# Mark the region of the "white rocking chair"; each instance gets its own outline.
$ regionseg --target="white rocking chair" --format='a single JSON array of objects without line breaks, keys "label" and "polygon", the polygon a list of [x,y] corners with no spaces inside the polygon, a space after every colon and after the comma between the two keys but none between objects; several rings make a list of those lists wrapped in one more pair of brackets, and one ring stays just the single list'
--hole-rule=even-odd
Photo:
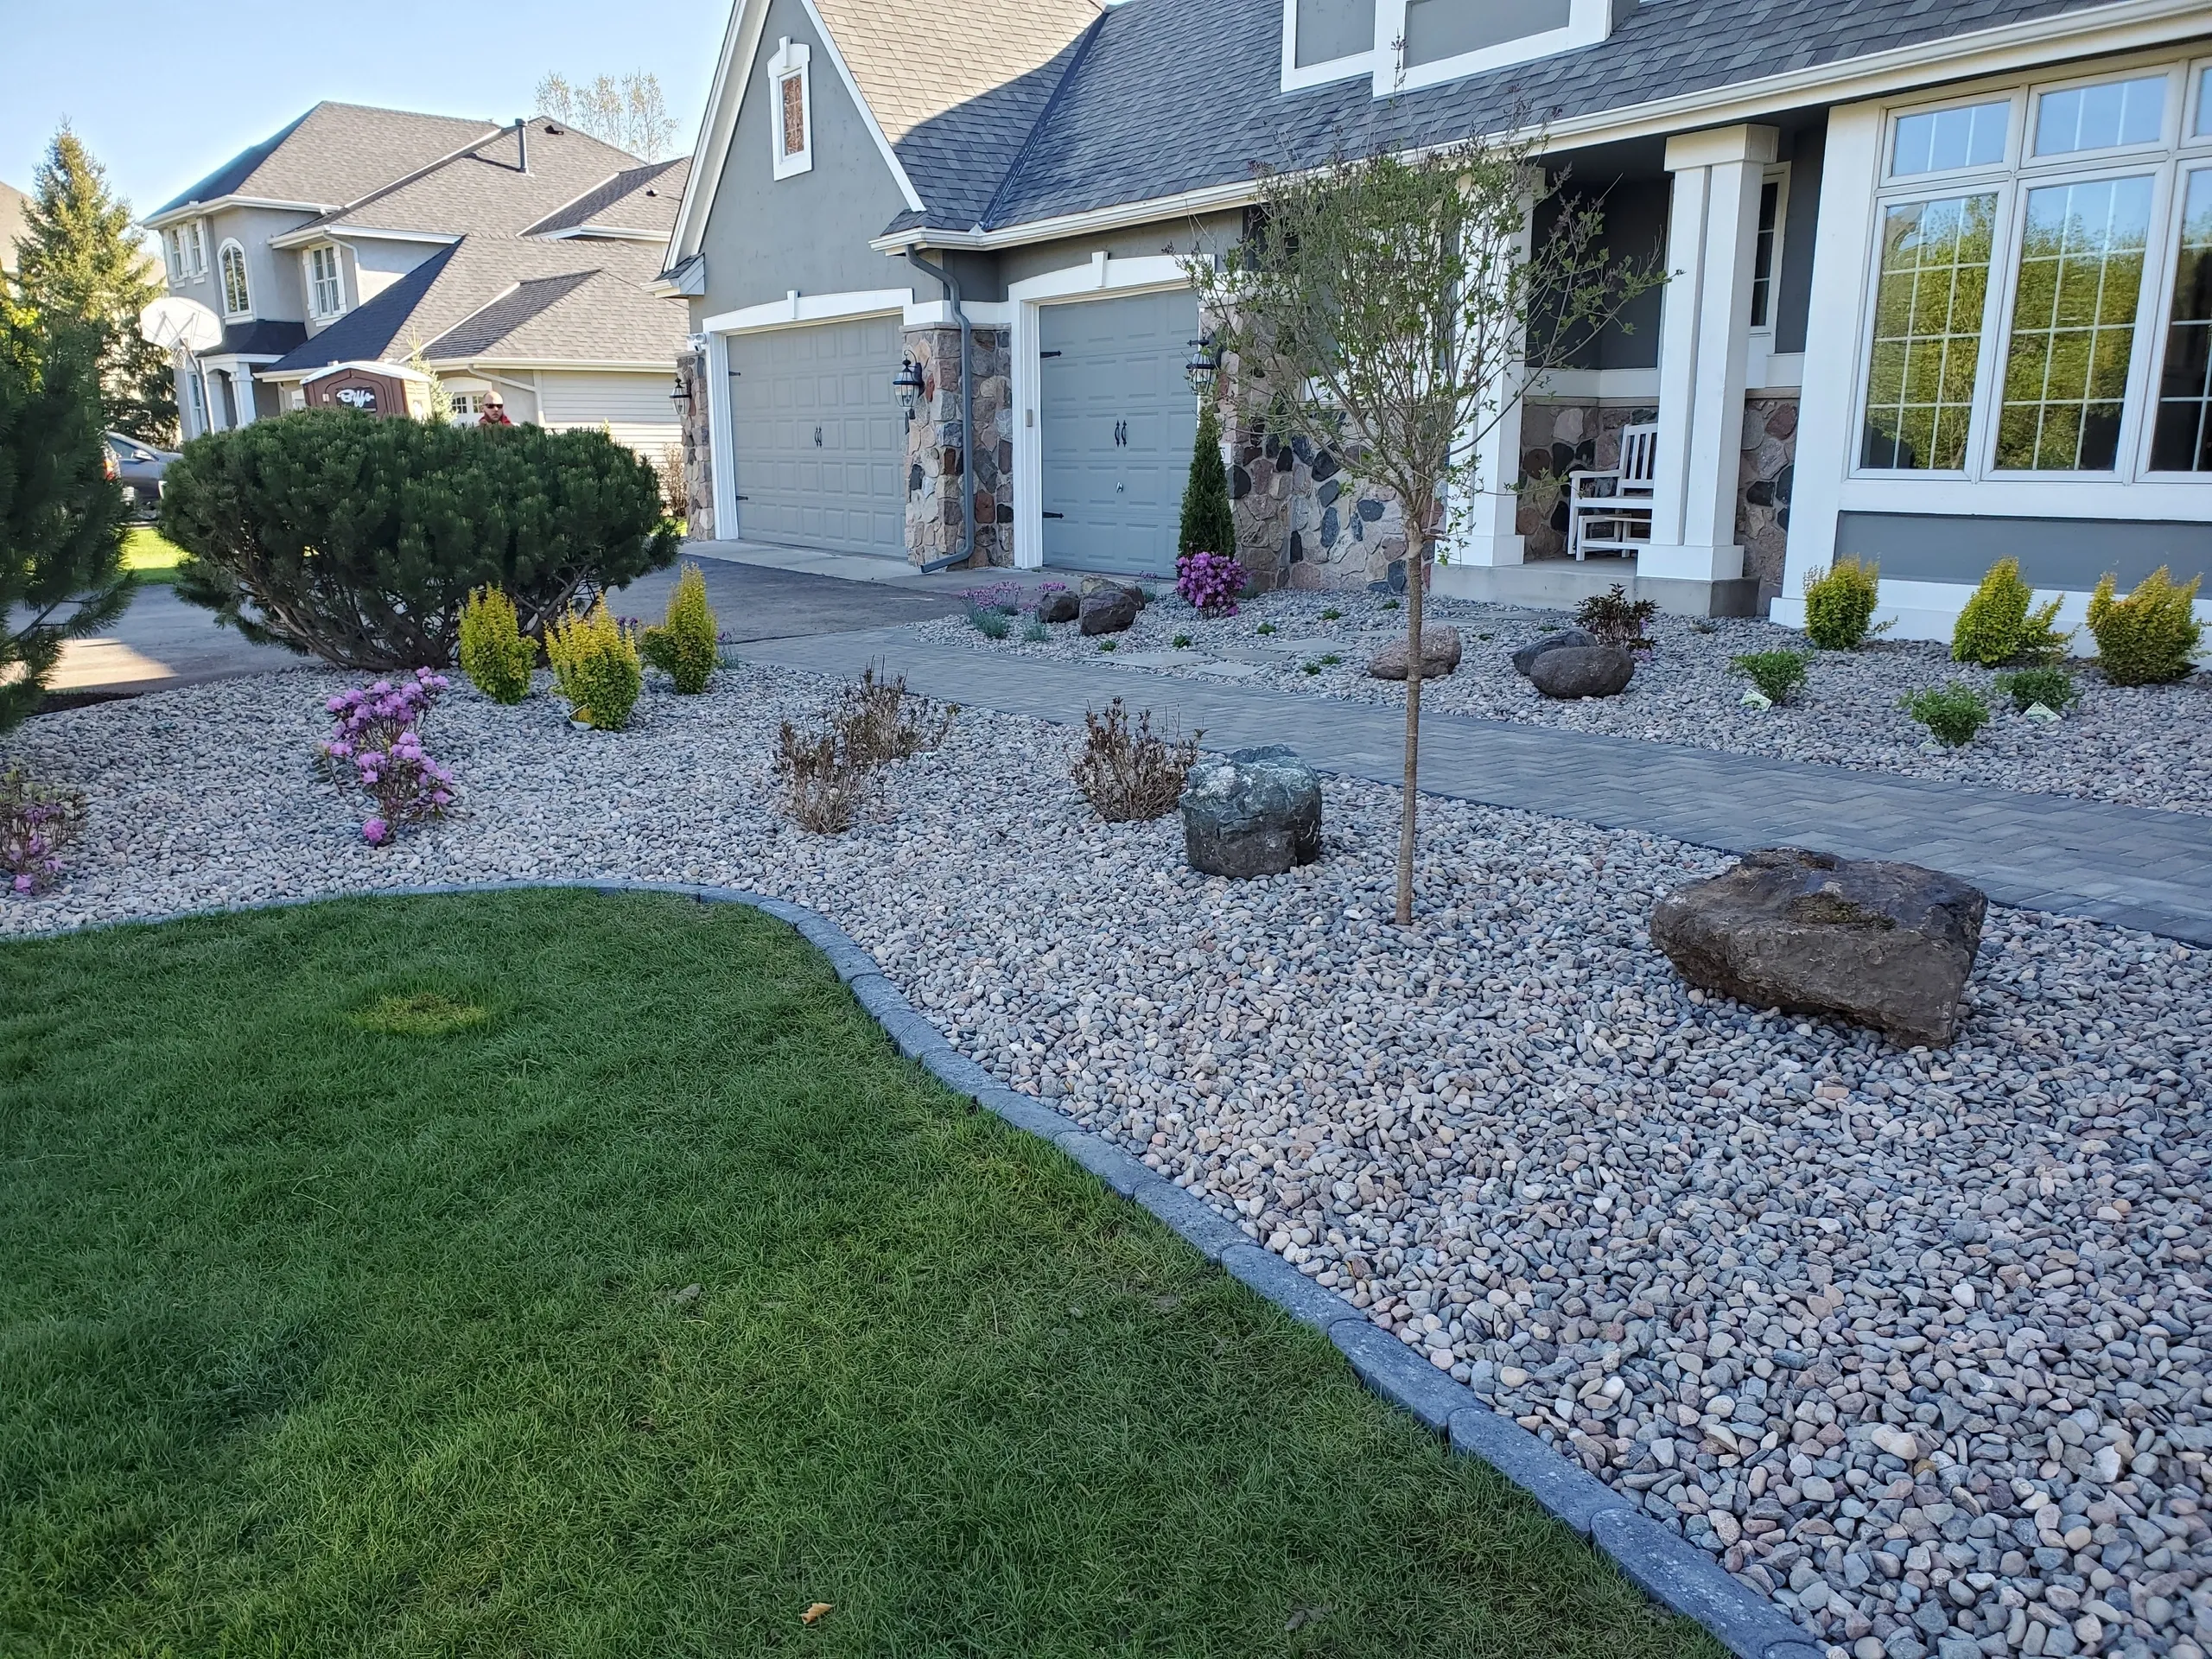
[{"label": "white rocking chair", "polygon": [[1625,426],[1621,432],[1620,466],[1612,469],[1575,469],[1569,474],[1569,552],[1579,562],[1590,551],[1633,555],[1649,543],[1653,518],[1658,426],[1655,423]]}]

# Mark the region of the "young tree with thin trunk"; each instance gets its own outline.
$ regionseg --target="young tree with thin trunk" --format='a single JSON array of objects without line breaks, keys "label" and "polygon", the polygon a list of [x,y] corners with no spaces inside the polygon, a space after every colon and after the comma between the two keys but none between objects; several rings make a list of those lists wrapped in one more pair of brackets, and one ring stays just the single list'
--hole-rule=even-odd
[{"label": "young tree with thin trunk", "polygon": [[[1411,156],[1338,160],[1305,171],[1262,169],[1254,233],[1216,264],[1194,257],[1187,267],[1244,412],[1336,452],[1347,471],[1389,491],[1402,506],[1406,531],[1407,712],[1395,920],[1412,921],[1424,600],[1428,569],[1454,510],[1478,491],[1512,487],[1510,480],[1483,479],[1478,461],[1484,441],[1546,372],[1563,365],[1632,299],[1663,280],[1656,260],[1617,260],[1602,241],[1602,207],[1565,194],[1541,168],[1541,134],[1476,139]],[[1538,207],[1549,203],[1547,226],[1531,236]]]},{"label": "young tree with thin trunk", "polygon": [[667,112],[664,94],[655,73],[633,70],[619,78],[603,74],[587,83],[571,83],[557,73],[550,73],[539,80],[535,94],[539,113],[651,162],[661,159],[673,143],[677,123]]},{"label": "young tree with thin trunk", "polygon": [[146,442],[164,442],[174,439],[177,421],[175,380],[169,354],[142,338],[138,314],[161,293],[143,250],[131,232],[130,207],[110,193],[105,173],[66,122],[56,132],[38,169],[17,250],[13,301],[49,331],[78,325],[91,329],[98,359],[102,416],[106,425]]}]

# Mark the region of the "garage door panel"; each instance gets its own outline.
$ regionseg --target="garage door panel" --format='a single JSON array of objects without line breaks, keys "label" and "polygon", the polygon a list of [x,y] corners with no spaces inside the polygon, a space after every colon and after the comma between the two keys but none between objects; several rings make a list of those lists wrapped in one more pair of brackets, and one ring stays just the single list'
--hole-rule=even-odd
[{"label": "garage door panel", "polygon": [[747,538],[844,551],[905,556],[905,427],[891,395],[891,380],[903,356],[900,319],[887,316],[768,331],[731,339],[734,473],[739,503],[739,534]]}]

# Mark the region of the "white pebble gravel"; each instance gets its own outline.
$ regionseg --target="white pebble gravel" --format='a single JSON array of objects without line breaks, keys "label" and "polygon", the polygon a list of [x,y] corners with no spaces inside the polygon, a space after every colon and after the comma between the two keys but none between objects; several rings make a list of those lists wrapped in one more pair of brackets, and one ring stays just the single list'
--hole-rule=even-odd
[{"label": "white pebble gravel", "polygon": [[[1806,687],[1792,703],[1759,711],[1741,703],[1750,683],[1729,668],[1733,656],[1759,651],[1808,648],[1803,634],[1759,620],[1656,617],[1647,632],[1656,645],[1619,697],[1560,702],[1546,699],[1511,668],[1510,652],[1573,621],[1572,614],[1431,597],[1427,619],[1459,629],[1465,657],[1453,676],[1423,684],[1423,709],[1790,760],[2204,814],[2212,812],[2212,674],[2158,687],[2113,688],[2092,667],[2073,664],[2082,703],[2056,725],[2044,726],[2020,715],[1995,685],[1995,672],[1953,662],[1944,645],[1877,639],[1856,652],[1815,652]],[[1144,671],[1200,676],[1225,663],[1242,683],[1403,707],[1403,684],[1371,679],[1364,669],[1377,650],[1405,635],[1405,613],[1373,594],[1282,591],[1245,601],[1236,618],[1205,619],[1161,584],[1156,600],[1108,653],[1071,624],[1052,626],[1049,641],[1025,643],[1020,620],[1004,641],[989,641],[957,615],[919,626],[922,637],[992,652],[1110,662],[1141,655]],[[1929,734],[1897,707],[1905,693],[1956,679],[1978,688],[1993,710],[1989,725],[1964,749],[1926,753]]]},{"label": "white pebble gravel", "polygon": [[1067,782],[1075,735],[1027,719],[963,713],[944,749],[893,769],[879,812],[843,838],[817,839],[781,824],[770,808],[767,757],[777,722],[821,705],[826,681],[748,666],[696,699],[650,689],[632,733],[574,733],[548,696],[503,709],[459,687],[429,723],[428,747],[457,768],[466,812],[381,851],[358,840],[358,812],[309,763],[335,676],[307,671],[185,690],[36,719],[0,744],[0,760],[86,791],[92,824],[67,884],[37,899],[0,901],[0,931],[16,933],[282,896],[474,879],[620,875],[744,886],[812,905],[838,920],[965,1052],[1125,1145],[1791,1609],[1840,1655],[2164,1654],[2198,1659],[2212,1643],[2212,1537],[2204,1512],[2210,1275],[2205,1267],[2212,955],[2088,921],[1993,910],[1960,1039],[1936,1053],[1687,992],[1644,933],[1653,898],[1722,861],[1664,840],[1442,800],[1426,804],[1417,927],[1388,926],[1397,802],[1386,789],[1327,781],[1323,861],[1285,877],[1234,886],[1183,868],[1178,823],[1100,824]]}]

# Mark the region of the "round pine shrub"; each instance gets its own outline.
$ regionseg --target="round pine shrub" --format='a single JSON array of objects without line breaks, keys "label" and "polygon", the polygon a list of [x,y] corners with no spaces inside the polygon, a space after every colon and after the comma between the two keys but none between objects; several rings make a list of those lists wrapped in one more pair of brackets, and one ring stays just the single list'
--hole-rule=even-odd
[{"label": "round pine shrub", "polygon": [[2062,666],[2044,666],[2000,675],[1995,679],[1998,689],[2011,700],[2018,712],[2024,713],[2038,703],[2055,713],[2062,713],[2080,701],[2080,693],[2072,675]]},{"label": "round pine shrub", "polygon": [[718,660],[719,633],[716,618],[708,599],[702,569],[695,563],[684,565],[660,626],[645,628],[639,642],[645,661],[669,676],[677,694],[694,695],[704,692]]},{"label": "round pine shrub", "polygon": [[626,723],[642,688],[642,670],[637,648],[629,632],[608,614],[602,599],[586,615],[572,615],[546,629],[546,647],[561,694],[571,704],[574,718],[600,730],[621,730]]},{"label": "round pine shrub", "polygon": [[1884,631],[1870,626],[1878,599],[1879,564],[1847,556],[1837,558],[1827,569],[1808,571],[1804,586],[1807,636],[1815,646],[1826,650],[1855,650],[1872,633]]},{"label": "round pine shrub", "polygon": [[1961,612],[1955,626],[1952,654],[1955,660],[1994,668],[2018,662],[2038,663],[2051,661],[2064,653],[2071,633],[2060,633],[2053,626],[2061,602],[2056,599],[2032,611],[2033,590],[2020,575],[2018,560],[2007,557],[1992,567]]},{"label": "round pine shrub", "polygon": [[1949,748],[1967,745],[1990,717],[1986,702],[1972,687],[1955,680],[1944,686],[1926,688],[1904,696],[1900,705],[1911,718],[1926,728],[1938,742]]},{"label": "round pine shrub", "polygon": [[1791,702],[1807,681],[1808,654],[1793,650],[1781,649],[1737,655],[1731,661],[1732,670],[1746,677],[1771,703],[1778,705]]},{"label": "round pine shrub", "polygon": [[579,589],[610,590],[673,561],[677,544],[652,466],[596,429],[554,431],[534,425],[475,428],[318,408],[194,439],[166,474],[160,527],[192,556],[181,569],[178,592],[257,643],[275,643],[343,667],[385,671],[454,662],[461,607],[472,588],[498,586],[516,607],[519,632],[535,637],[569,610]]},{"label": "round pine shrub", "polygon": [[2109,573],[2101,579],[2088,605],[2088,623],[2099,647],[2099,666],[2107,682],[2118,686],[2168,683],[2191,673],[2202,629],[2192,614],[2202,576],[2177,588],[2164,565],[2137,585],[2125,599],[2115,597],[2116,578]]},{"label": "round pine shrub", "polygon": [[498,588],[486,587],[471,591],[459,615],[459,657],[462,671],[480,691],[500,704],[517,704],[529,695],[536,655],[536,645],[520,633],[513,602]]}]

